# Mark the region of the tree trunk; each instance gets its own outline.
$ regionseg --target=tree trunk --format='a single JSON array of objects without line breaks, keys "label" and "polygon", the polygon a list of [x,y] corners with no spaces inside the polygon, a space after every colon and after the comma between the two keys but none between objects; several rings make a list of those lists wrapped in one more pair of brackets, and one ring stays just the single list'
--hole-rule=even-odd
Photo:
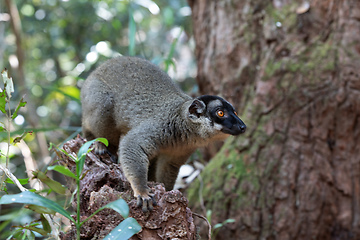
[{"label": "tree trunk", "polygon": [[360,108],[360,2],[355,0],[300,1],[280,0],[267,1],[188,0],[192,9],[198,71],[198,82],[202,93],[222,95],[236,106],[240,117],[244,120],[248,127],[246,135],[228,141],[217,156],[213,159],[202,174],[202,183],[196,182],[188,192],[191,205],[200,208],[199,191],[204,200],[205,208],[213,210],[212,223],[220,223],[229,218],[236,219],[235,223],[227,224],[220,228],[218,235],[225,239],[360,239]]}]

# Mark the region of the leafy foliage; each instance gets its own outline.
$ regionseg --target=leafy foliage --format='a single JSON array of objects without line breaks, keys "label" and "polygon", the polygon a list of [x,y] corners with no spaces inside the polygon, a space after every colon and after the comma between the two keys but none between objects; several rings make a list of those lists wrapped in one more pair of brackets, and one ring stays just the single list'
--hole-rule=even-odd
[{"label": "leafy foliage", "polygon": [[141,230],[141,226],[138,224],[134,218],[128,218],[123,221],[107,235],[104,239],[104,240],[119,239],[128,239],[135,234]]},{"label": "leafy foliage", "polygon": [[0,204],[6,204],[17,203],[30,204],[45,207],[59,213],[67,218],[72,221],[75,221],[68,212],[63,209],[60,205],[50,200],[35,193],[27,191],[18,194],[8,195],[4,195],[0,200]]},{"label": "leafy foliage", "polygon": [[[26,191],[17,194],[5,195],[0,198],[0,204],[10,204],[17,203],[28,204],[27,208],[41,214],[42,218],[43,218],[43,214],[53,214],[58,213],[67,218],[75,224],[77,231],[77,239],[80,239],[80,228],[85,222],[100,211],[106,208],[110,208],[120,213],[125,220],[120,223],[105,239],[127,239],[129,238],[141,230],[141,227],[134,218],[128,218],[129,212],[129,208],[127,204],[123,199],[119,199],[104,206],[97,210],[89,217],[83,221],[80,220],[80,193],[79,195],[80,181],[83,167],[86,156],[91,150],[90,146],[96,141],[102,142],[103,144],[108,145],[108,141],[103,138],[98,138],[84,144],[79,150],[77,158],[73,158],[76,164],[76,176],[68,169],[62,166],[54,167],[49,168],[73,177],[76,181],[77,187],[75,193],[77,193],[77,217],[75,220],[68,211],[67,211],[57,203],[42,196],[34,192]],[[46,184],[54,191],[60,194],[64,194],[65,190],[59,183],[49,178],[42,172],[38,171],[33,175]],[[49,223],[45,218],[42,220],[44,228],[37,228],[35,225],[23,226],[19,228],[29,230],[31,231],[26,233],[29,239],[33,238],[33,232],[36,232],[46,236],[50,233],[51,229],[48,228]]]}]

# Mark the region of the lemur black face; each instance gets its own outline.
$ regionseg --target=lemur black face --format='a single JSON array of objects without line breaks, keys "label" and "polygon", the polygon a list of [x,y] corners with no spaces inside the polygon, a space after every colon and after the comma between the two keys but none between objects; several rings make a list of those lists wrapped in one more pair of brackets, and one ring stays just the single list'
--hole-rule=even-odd
[{"label": "lemur black face", "polygon": [[214,125],[216,124],[221,125],[221,131],[227,134],[238,135],[245,132],[246,126],[242,120],[238,117],[235,110],[233,106],[225,100],[217,96],[206,95],[198,97],[198,99],[204,102],[206,106],[206,113],[211,120]]}]

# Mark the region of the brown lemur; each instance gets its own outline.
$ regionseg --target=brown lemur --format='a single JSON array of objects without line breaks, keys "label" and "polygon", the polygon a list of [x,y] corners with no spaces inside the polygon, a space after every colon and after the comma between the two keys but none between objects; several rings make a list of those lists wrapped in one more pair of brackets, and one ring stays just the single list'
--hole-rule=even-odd
[{"label": "brown lemur", "polygon": [[[117,155],[122,168],[131,185],[138,204],[144,212],[151,210],[156,203],[147,185],[147,180],[164,183],[167,192],[173,188],[180,167],[197,148],[204,146],[215,140],[223,140],[230,135],[238,135],[245,132],[246,126],[236,113],[232,105],[223,99],[217,96],[204,95],[193,99],[181,91],[173,82],[170,77],[156,66],[148,61],[133,57],[119,57],[107,61],[90,74],[84,83],[81,90],[82,114],[82,125],[84,137],[89,140],[99,137],[106,138],[109,142],[109,148],[111,155]],[[106,147],[98,143],[95,147],[96,152],[101,154],[107,151]]]}]

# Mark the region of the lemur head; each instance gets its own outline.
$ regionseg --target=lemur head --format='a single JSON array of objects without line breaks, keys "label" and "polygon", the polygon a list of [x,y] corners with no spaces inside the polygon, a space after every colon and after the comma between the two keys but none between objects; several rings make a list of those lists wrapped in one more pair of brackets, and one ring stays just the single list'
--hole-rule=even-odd
[{"label": "lemur head", "polygon": [[190,117],[195,121],[197,120],[206,120],[209,124],[211,128],[217,131],[227,134],[234,135],[238,135],[245,132],[246,126],[242,120],[238,117],[236,112],[233,106],[228,102],[222,98],[217,96],[207,95],[203,95],[193,100],[193,101],[189,108]]}]

